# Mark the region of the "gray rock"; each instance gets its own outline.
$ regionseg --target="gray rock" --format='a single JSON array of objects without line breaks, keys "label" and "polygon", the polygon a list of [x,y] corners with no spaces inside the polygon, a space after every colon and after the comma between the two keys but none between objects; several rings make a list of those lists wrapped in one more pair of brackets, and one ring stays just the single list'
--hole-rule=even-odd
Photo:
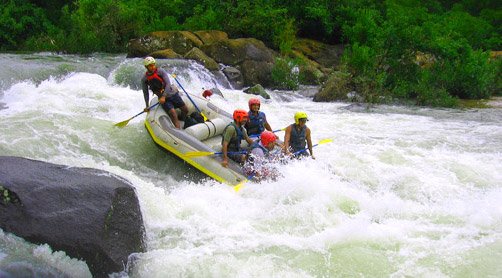
[{"label": "gray rock", "polygon": [[225,75],[229,81],[232,86],[236,89],[240,89],[243,88],[244,81],[243,78],[242,74],[237,68],[233,67],[226,67],[222,70]]},{"label": "gray rock", "polygon": [[185,54],[184,58],[191,59],[197,61],[203,65],[208,69],[211,71],[218,71],[219,69],[219,65],[212,58],[208,56],[198,48],[194,47],[189,52]]},{"label": "gray rock", "polygon": [[122,271],[131,253],[144,252],[146,248],[144,240],[145,232],[138,200],[133,186],[127,181],[110,173],[96,169],[71,167],[16,157],[0,156],[0,228],[36,244],[49,244],[53,250],[62,250],[69,256],[85,260],[93,276],[105,277],[110,273]]}]

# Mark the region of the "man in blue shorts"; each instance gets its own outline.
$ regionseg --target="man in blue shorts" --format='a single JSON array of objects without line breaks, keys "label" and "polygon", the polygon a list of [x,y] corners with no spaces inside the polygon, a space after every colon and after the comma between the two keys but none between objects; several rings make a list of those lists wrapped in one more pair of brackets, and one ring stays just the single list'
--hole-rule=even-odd
[{"label": "man in blue shorts", "polygon": [[148,88],[150,88],[154,94],[158,96],[159,102],[163,108],[168,114],[175,127],[179,129],[180,125],[175,108],[181,108],[181,119],[184,119],[188,113],[188,108],[180,96],[177,88],[170,84],[169,76],[165,70],[161,68],[157,68],[155,59],[152,57],[146,57],[144,60],[144,65],[147,70],[141,81],[146,107],[143,111],[148,112],[149,102],[149,95]]}]

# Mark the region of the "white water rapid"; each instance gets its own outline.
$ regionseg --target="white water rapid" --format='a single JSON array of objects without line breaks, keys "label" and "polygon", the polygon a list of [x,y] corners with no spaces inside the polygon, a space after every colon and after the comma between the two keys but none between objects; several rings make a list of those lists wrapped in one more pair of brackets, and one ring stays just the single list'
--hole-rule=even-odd
[{"label": "white water rapid", "polygon": [[[262,101],[261,110],[265,112],[273,129],[285,127],[293,122],[293,114],[300,109],[307,112],[314,143],[330,137],[334,142],[314,147],[315,159],[296,161],[280,167],[281,177],[275,182],[249,183],[237,194],[231,187],[217,183],[156,146],[144,128],[144,115],[139,116],[122,129],[114,127],[114,123],[125,120],[142,111],[145,102],[138,84],[143,70],[140,59],[127,59],[123,56],[99,55],[87,57],[43,54],[0,54],[0,61],[5,67],[0,70],[0,155],[19,156],[65,165],[103,169],[128,179],[137,190],[146,226],[148,252],[132,255],[126,271],[111,275],[115,277],[502,277],[502,109],[460,110],[388,106],[363,107],[340,103],[313,103],[308,87],[296,92],[269,92],[273,98]],[[0,230],[0,276],[12,269],[35,269],[38,274],[59,277],[91,277],[86,264],[46,245],[35,245]],[[199,97],[203,88],[219,87],[225,97],[213,96],[211,101],[231,113],[236,108],[247,108],[247,101],[251,96],[229,88],[226,83],[195,63],[174,60],[164,63],[169,73],[176,73],[187,91]]]}]

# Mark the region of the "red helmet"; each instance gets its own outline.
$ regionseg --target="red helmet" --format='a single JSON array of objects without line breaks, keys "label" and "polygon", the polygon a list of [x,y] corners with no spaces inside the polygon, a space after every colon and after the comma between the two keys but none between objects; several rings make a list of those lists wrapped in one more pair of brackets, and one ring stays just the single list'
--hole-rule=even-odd
[{"label": "red helmet", "polygon": [[260,100],[257,98],[252,98],[248,100],[249,109],[251,110],[252,105],[256,104],[260,105]]},{"label": "red helmet", "polygon": [[236,109],[233,113],[233,119],[238,122],[240,122],[244,119],[246,119],[248,118],[248,114],[245,110],[241,109]]},{"label": "red helmet", "polygon": [[274,133],[270,131],[265,131],[261,133],[260,138],[261,141],[264,146],[268,146],[268,144],[273,143],[275,143],[276,139],[276,137]]},{"label": "red helmet", "polygon": [[213,94],[210,90],[206,89],[208,90],[204,90],[202,96],[205,98],[209,97]]}]

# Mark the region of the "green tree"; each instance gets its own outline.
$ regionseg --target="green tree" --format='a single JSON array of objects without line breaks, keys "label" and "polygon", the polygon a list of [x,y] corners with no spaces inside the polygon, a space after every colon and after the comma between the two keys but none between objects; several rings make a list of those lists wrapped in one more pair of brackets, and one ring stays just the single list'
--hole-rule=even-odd
[{"label": "green tree", "polygon": [[32,4],[25,1],[17,0],[10,0],[1,4],[0,27],[0,49],[5,50],[18,50],[22,49],[24,44],[27,39],[45,31],[48,27],[52,25],[48,19],[44,10]]}]

